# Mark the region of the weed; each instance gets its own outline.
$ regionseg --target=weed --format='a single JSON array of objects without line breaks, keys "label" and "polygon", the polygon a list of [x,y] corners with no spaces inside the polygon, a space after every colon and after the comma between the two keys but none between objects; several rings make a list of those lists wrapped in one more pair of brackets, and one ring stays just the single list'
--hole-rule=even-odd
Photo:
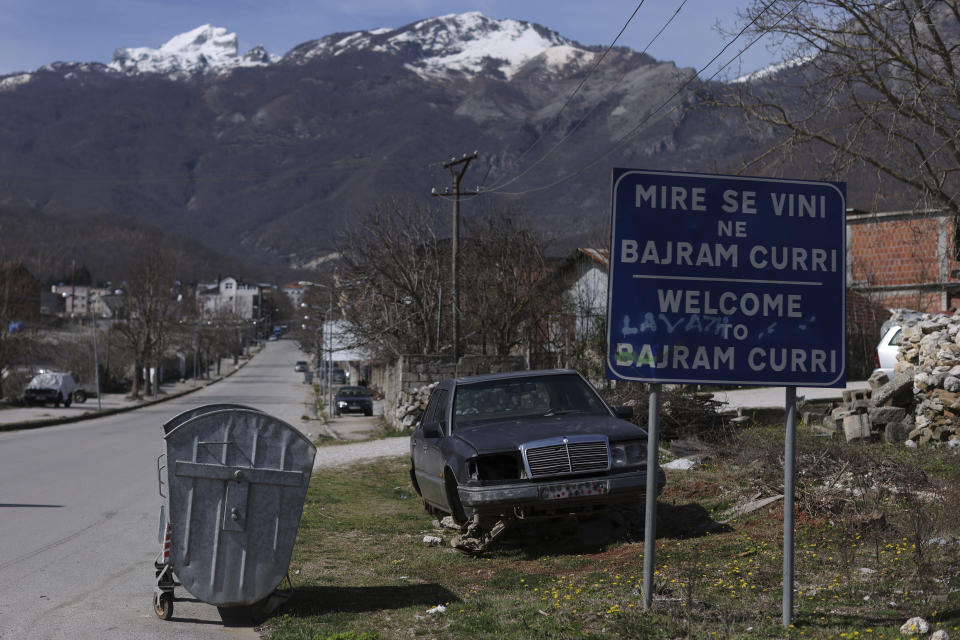
[{"label": "weed", "polygon": [[692,472],[671,472],[660,500],[654,602],[651,610],[643,610],[642,585],[643,543],[629,536],[598,549],[584,549],[567,533],[563,522],[515,527],[494,550],[479,558],[464,556],[446,546],[428,547],[421,542],[425,533],[449,539],[450,532],[437,527],[409,486],[406,460],[398,459],[321,474],[312,481],[290,570],[300,570],[295,597],[263,628],[271,640],[350,638],[591,638],[898,638],[900,624],[915,614],[952,633],[960,623],[960,484],[958,457],[947,450],[928,449],[919,457],[882,444],[855,445],[799,435],[796,520],[794,626],[781,626],[782,501],[720,525],[715,518],[728,507],[754,497],[782,492],[782,428],[758,427],[725,436],[714,459]]}]

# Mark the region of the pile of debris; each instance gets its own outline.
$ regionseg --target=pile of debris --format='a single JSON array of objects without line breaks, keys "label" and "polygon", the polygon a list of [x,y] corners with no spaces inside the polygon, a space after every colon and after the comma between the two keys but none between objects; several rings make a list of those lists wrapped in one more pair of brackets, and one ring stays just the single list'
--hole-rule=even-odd
[{"label": "pile of debris", "polygon": [[[871,389],[860,391],[845,390],[843,403],[823,419],[823,430],[830,432],[842,431],[848,441],[871,438],[875,434],[882,434],[887,443],[906,443],[911,446],[947,442],[954,446],[960,446],[960,358],[960,315],[932,314],[915,315],[897,314],[891,319],[903,328],[900,340],[900,350],[892,379],[878,370],[869,379]],[[806,423],[811,424],[818,422],[816,414],[811,412]]]},{"label": "pile of debris", "polygon": [[410,429],[418,422],[425,411],[430,394],[438,383],[433,383],[428,385],[405,391],[400,392],[397,397],[395,414],[396,416],[396,424],[403,429]]},{"label": "pile of debris", "polygon": [[901,323],[903,329],[895,372],[897,376],[913,374],[913,382],[915,426],[908,437],[919,444],[960,440],[960,423],[956,420],[960,412],[960,342],[960,315],[926,314],[918,318],[904,319]]}]

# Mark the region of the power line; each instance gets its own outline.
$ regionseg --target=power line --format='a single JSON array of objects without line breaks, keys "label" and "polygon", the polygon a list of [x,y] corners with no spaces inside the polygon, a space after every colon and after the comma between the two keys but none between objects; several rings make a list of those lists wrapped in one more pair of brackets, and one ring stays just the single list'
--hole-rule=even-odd
[{"label": "power line", "polygon": [[529,152],[533,150],[559,120],[560,116],[566,108],[603,61],[618,41],[643,5],[645,0],[640,1],[617,35],[598,59],[596,59],[592,67],[565,101],[550,123],[544,129],[538,138],[521,154],[520,159],[526,156]]},{"label": "power line", "polygon": [[[517,192],[502,192],[498,190],[483,191],[485,193],[515,197],[537,192],[552,188],[580,175],[601,161],[605,157],[621,148],[626,144],[656,115],[687,88],[731,46],[751,27],[764,15],[777,0],[770,0],[758,14],[705,65],[678,88],[675,92],[652,111],[632,129],[621,137],[617,142],[592,160],[575,171],[548,184]],[[710,82],[767,34],[762,32],[706,80]],[[791,13],[796,9],[803,0],[797,0],[790,11],[784,13],[775,24],[779,24]],[[674,106],[671,111],[678,107]]]},{"label": "power line", "polygon": [[[523,171],[512,178],[489,189],[484,192],[497,191],[520,179],[534,168],[540,164],[571,137],[600,105],[602,101],[598,100],[594,106],[584,115],[570,131],[542,156]],[[559,120],[559,116],[607,54],[618,40],[643,4],[642,0],[617,36],[588,74],[568,98],[550,124],[538,138],[517,160],[520,161],[545,137],[550,128]],[[640,52],[642,56],[659,38],[680,12],[688,0],[683,0],[670,17]],[[608,89],[607,94],[613,91],[625,78],[630,73],[629,69]]]}]

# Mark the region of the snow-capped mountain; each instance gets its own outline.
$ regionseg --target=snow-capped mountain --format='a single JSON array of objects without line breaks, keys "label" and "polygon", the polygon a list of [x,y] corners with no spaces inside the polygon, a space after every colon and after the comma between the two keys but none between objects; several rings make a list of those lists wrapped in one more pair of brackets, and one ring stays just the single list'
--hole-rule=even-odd
[{"label": "snow-capped mountain", "polygon": [[[601,49],[583,46],[540,25],[509,19],[495,20],[476,12],[426,19],[405,26],[335,34],[301,44],[279,59],[260,47],[240,56],[237,35],[207,24],[175,37],[157,48],[119,48],[111,64],[66,62],[0,78],[0,159],[0,222],[14,214],[19,225],[41,218],[46,227],[102,217],[117,225],[159,225],[176,235],[252,263],[304,262],[335,248],[337,234],[383,200],[398,197],[431,207],[430,186],[443,186],[447,177],[436,162],[471,149],[480,151],[468,179],[487,187],[508,184],[498,195],[534,194],[516,199],[518,209],[535,227],[555,233],[559,247],[593,242],[609,211],[609,166],[668,167],[675,170],[721,172],[759,154],[762,144],[736,115],[701,106],[700,92],[727,89],[688,83],[693,72],[624,48],[614,48],[584,82]],[[95,238],[62,251],[93,266],[109,260]]]},{"label": "snow-capped mountain", "polygon": [[[269,66],[280,62],[301,65],[317,60],[363,51],[401,56],[407,68],[426,80],[488,74],[508,80],[530,61],[539,58],[548,70],[557,71],[568,65],[579,67],[593,61],[594,53],[575,42],[539,25],[511,19],[495,20],[476,11],[427,19],[396,29],[384,28],[331,35],[299,45],[282,58],[268,53],[261,45],[242,56],[238,54],[238,35],[208,24],[175,36],[158,48],[142,47],[118,48],[106,69],[126,74],[160,74],[176,79],[185,79],[200,75],[228,73],[236,68]],[[30,79],[20,74],[16,86]],[[12,89],[16,85],[12,81],[2,88]]]},{"label": "snow-capped mountain", "polygon": [[259,45],[242,57],[238,56],[238,41],[236,33],[228,33],[226,29],[209,25],[203,25],[192,30],[174,37],[156,49],[146,47],[120,48],[115,51],[113,62],[108,65],[110,69],[129,74],[156,73],[174,76],[189,76],[199,73],[219,73],[239,67],[264,66],[275,60]]},{"label": "snow-capped mountain", "polygon": [[494,20],[476,11],[462,14],[452,14],[420,21],[395,30],[385,29],[336,34],[301,45],[284,57],[285,61],[303,64],[319,57],[339,56],[346,53],[365,50],[400,55],[406,60],[405,66],[425,79],[461,75],[474,76],[484,73],[502,74],[505,79],[510,79],[529,61],[541,55],[548,56],[552,65],[592,58],[592,54],[576,43],[539,25],[510,19]]}]

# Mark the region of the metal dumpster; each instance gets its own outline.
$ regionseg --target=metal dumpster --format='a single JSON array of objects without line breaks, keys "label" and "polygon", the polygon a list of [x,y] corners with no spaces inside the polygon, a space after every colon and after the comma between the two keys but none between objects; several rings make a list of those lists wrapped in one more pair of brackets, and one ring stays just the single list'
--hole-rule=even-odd
[{"label": "metal dumpster", "polygon": [[164,425],[165,450],[158,463],[160,494],[166,499],[161,509],[161,551],[155,563],[157,583],[153,601],[156,614],[166,620],[172,616],[175,586],[182,586],[198,599],[222,608],[249,606],[265,602],[286,576],[314,460],[316,448],[300,431],[279,419],[247,406],[221,404],[199,407],[176,416]]}]

